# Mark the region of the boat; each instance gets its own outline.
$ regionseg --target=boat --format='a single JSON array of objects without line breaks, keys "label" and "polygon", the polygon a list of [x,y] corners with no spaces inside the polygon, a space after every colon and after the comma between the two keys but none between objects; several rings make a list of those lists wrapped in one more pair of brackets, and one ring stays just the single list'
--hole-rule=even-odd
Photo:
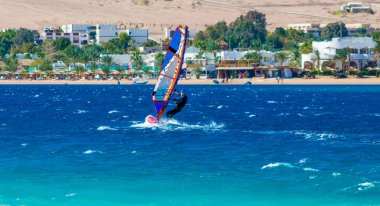
[{"label": "boat", "polygon": [[144,85],[148,83],[148,80],[146,80],[139,78],[134,78],[133,80],[133,84],[142,85]]}]

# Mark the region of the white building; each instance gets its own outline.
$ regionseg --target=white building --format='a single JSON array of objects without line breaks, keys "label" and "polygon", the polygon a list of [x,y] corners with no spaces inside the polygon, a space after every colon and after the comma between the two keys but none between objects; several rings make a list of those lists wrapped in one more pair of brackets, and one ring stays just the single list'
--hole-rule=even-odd
[{"label": "white building", "polygon": [[96,43],[99,44],[103,43],[118,37],[118,34],[117,25],[113,24],[99,24],[97,25],[96,26]]},{"label": "white building", "polygon": [[89,33],[93,31],[94,33],[96,30],[96,26],[89,25],[85,24],[69,24],[61,26],[61,30],[62,28],[63,32],[68,33],[76,32],[83,33]]},{"label": "white building", "polygon": [[[333,38],[331,41],[315,42],[312,43],[313,51],[318,51],[320,60],[319,65],[321,70],[323,62],[328,61],[334,58],[338,54],[340,50],[349,48],[350,52],[350,58],[352,62],[355,62],[357,68],[365,68],[367,61],[371,60],[372,53],[372,49],[376,46],[376,42],[374,42],[372,38],[368,37],[345,37],[343,38]],[[306,62],[312,63],[316,61],[317,56],[313,53],[309,54],[302,54],[302,60],[301,65],[303,69]],[[336,69],[342,69],[342,62],[338,61],[337,60],[336,65]]]},{"label": "white building", "polygon": [[[164,31],[165,35],[164,33],[164,38],[167,39],[168,39],[172,38],[175,32],[175,29],[167,28],[165,28]],[[188,38],[190,38],[190,39],[195,37],[195,36],[199,31],[200,30],[195,30],[191,28],[189,28],[188,31]]]},{"label": "white building", "polygon": [[302,31],[305,33],[309,33],[313,34],[314,37],[320,37],[322,30],[322,28],[320,24],[316,23],[301,23],[299,24],[289,24],[288,27],[289,28],[297,30]]},{"label": "white building", "polygon": [[59,38],[67,38],[70,40],[71,44],[77,46],[81,47],[87,44],[88,44],[89,38],[89,36],[85,33],[74,32],[70,33],[56,32],[43,32],[40,37],[41,40],[55,40]]},{"label": "white building", "polygon": [[129,35],[131,39],[135,40],[135,41],[137,45],[141,45],[146,42],[147,42],[149,37],[149,33],[148,29],[147,29],[131,28],[133,29],[128,29],[123,32],[125,32]]},{"label": "white building", "polygon": [[370,5],[364,4],[360,2],[351,2],[347,4],[341,6],[341,10],[353,13],[372,13],[373,11]]},{"label": "white building", "polygon": [[[301,23],[299,24],[290,24],[289,23],[288,28],[296,29],[297,30],[302,31],[305,33],[309,33],[313,34],[314,37],[320,37],[323,29],[327,24],[311,23]],[[346,27],[348,32],[348,36],[354,36],[356,35],[358,30],[361,29],[366,29],[368,35],[373,34],[371,33],[379,31],[379,28],[375,28],[373,27],[369,24],[345,24],[345,28]]]}]

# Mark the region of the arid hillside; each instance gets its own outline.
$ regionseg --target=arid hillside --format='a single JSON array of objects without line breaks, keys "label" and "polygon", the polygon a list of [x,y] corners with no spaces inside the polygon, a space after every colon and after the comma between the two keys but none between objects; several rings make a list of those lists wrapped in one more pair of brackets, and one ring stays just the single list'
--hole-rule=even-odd
[{"label": "arid hillside", "polygon": [[[375,26],[380,26],[380,12],[380,1],[370,1],[375,14],[352,14],[340,16],[333,15],[345,1],[339,0],[259,0],[168,0],[0,0],[0,29],[23,27],[37,29],[41,29],[48,26],[58,26],[71,23],[115,23],[122,26],[129,27],[133,27],[137,26],[151,29],[151,35],[160,38],[164,28],[173,26],[179,24],[185,24],[195,30],[202,29],[206,25],[222,20],[229,22],[233,20],[241,14],[245,13],[250,9],[256,8],[267,15],[268,26],[269,30],[279,26],[285,27],[290,23],[318,22],[323,23],[338,21],[332,18],[342,17],[346,23],[365,23],[367,21]],[[368,3],[368,0],[362,1]]]}]

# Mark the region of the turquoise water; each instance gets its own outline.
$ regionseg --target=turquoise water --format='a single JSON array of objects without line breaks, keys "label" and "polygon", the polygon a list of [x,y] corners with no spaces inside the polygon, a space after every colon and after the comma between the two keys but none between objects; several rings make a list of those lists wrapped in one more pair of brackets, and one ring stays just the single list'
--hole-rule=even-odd
[{"label": "turquoise water", "polygon": [[0,101],[0,205],[190,205],[380,205],[380,86],[180,86],[188,92],[189,100],[184,110],[171,121],[159,127],[154,127],[144,124],[144,118],[154,112],[150,97],[153,86],[1,86]]}]

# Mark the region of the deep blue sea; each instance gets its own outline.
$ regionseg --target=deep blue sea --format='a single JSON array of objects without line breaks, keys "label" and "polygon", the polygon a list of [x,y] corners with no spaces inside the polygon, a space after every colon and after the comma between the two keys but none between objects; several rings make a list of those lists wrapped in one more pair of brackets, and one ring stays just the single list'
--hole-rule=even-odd
[{"label": "deep blue sea", "polygon": [[177,89],[185,89],[189,97],[188,105],[174,119],[158,127],[144,125],[144,117],[155,112],[150,98],[153,86],[84,86],[62,85],[6,86],[2,85],[0,96],[0,205],[44,205],[171,206],[195,206],[310,205],[380,205],[380,86],[181,86]]}]

